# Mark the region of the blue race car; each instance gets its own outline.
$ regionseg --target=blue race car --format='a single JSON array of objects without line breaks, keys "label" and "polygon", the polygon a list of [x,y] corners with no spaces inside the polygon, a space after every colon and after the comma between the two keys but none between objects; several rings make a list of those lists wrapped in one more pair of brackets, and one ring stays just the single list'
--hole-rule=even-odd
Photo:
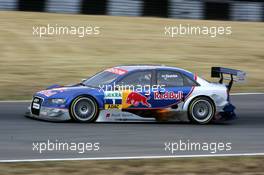
[{"label": "blue race car", "polygon": [[[52,121],[62,121],[73,120],[79,122],[105,122],[109,121],[113,122],[120,121],[158,121],[162,122],[171,121],[189,121],[194,123],[205,124],[217,120],[229,120],[235,118],[234,106],[230,102],[229,92],[234,81],[241,81],[245,79],[245,73],[241,71],[237,70],[219,67],[213,67],[211,73],[212,77],[220,78],[219,83],[212,83],[207,81],[188,71],[178,68],[165,66],[143,65],[132,65],[128,66],[118,66],[104,70],[78,84],[67,86],[54,85],[44,90],[38,92],[34,94],[33,99],[28,111],[26,112],[26,116],[34,118]],[[225,74],[230,75],[230,83],[226,86],[223,82]]]}]

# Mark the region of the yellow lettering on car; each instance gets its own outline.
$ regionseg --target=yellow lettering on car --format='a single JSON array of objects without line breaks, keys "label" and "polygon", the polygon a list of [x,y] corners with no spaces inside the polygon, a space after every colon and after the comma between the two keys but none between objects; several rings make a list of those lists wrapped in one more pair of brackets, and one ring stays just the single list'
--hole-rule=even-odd
[{"label": "yellow lettering on car", "polygon": [[122,109],[122,105],[120,104],[105,104],[105,109]]}]

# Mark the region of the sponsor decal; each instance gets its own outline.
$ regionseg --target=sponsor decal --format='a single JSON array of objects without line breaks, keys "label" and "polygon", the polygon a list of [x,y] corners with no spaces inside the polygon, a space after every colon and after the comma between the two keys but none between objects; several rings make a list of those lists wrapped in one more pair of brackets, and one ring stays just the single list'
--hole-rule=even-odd
[{"label": "sponsor decal", "polygon": [[127,73],[127,71],[123,69],[117,68],[110,68],[105,71],[107,71],[118,75],[122,75],[126,73]]},{"label": "sponsor decal", "polygon": [[164,75],[160,76],[166,80],[169,78],[178,78],[178,75],[176,74],[164,74],[166,75],[162,74]]},{"label": "sponsor decal", "polygon": [[58,93],[63,92],[68,88],[53,88],[55,89],[45,90],[38,92],[38,93],[47,96],[45,97],[49,97]]},{"label": "sponsor decal", "polygon": [[135,119],[136,115],[133,115],[135,114],[119,111],[110,111],[112,112],[108,112],[105,114],[105,118],[107,119],[111,119],[109,118],[116,120],[122,120],[131,119]]},{"label": "sponsor decal", "polygon": [[122,109],[122,105],[120,104],[105,104],[105,109]]},{"label": "sponsor decal", "polygon": [[106,99],[122,99],[122,93],[119,91],[106,91],[104,92],[105,98]]},{"label": "sponsor decal", "polygon": [[105,97],[104,95],[105,103],[105,109],[122,109],[122,92],[118,91],[105,91],[104,93]]},{"label": "sponsor decal", "polygon": [[126,103],[134,106],[138,106],[139,104],[143,104],[142,105],[147,107],[151,107],[151,105],[152,104],[148,103],[149,98],[139,93],[135,92],[130,92],[132,93],[129,93],[126,99]]},{"label": "sponsor decal", "polygon": [[33,104],[32,108],[36,109],[40,109],[40,104],[34,103]]},{"label": "sponsor decal", "polygon": [[105,116],[106,118],[110,118],[111,114],[109,113],[108,112]]},{"label": "sponsor decal", "polygon": [[154,99],[157,100],[182,100],[183,98],[183,92],[181,91],[179,91],[176,93],[172,91],[167,91],[163,93],[158,92],[154,92]]},{"label": "sponsor decal", "polygon": [[34,98],[33,102],[35,103],[39,103],[40,99],[36,98]]},{"label": "sponsor decal", "polygon": [[57,92],[54,92],[50,90],[43,90],[45,91],[41,91],[38,93],[45,95],[47,97],[49,97],[53,95],[57,94]]}]

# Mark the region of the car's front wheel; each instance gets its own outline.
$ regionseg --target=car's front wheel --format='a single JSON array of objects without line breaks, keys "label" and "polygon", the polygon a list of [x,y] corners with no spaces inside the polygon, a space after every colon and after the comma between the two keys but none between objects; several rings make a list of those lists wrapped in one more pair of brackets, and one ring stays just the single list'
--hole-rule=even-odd
[{"label": "car's front wheel", "polygon": [[213,103],[209,98],[205,97],[199,97],[195,99],[190,103],[190,104],[188,112],[189,120],[194,123],[202,124],[206,124],[210,122],[213,118],[215,114],[215,108]]},{"label": "car's front wheel", "polygon": [[80,122],[93,122],[97,119],[99,111],[98,106],[96,102],[93,98],[80,96],[73,100],[70,107],[70,113],[73,120]]}]

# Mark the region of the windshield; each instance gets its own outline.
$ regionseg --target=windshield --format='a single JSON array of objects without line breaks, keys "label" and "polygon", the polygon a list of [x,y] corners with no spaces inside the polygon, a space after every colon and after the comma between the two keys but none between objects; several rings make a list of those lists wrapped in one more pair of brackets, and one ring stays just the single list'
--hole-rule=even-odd
[{"label": "windshield", "polygon": [[120,75],[112,73],[113,72],[106,71],[102,71],[104,72],[101,72],[88,79],[83,82],[82,83],[87,86],[96,87],[101,87],[102,85],[106,85],[113,82],[113,81],[117,79]]}]

